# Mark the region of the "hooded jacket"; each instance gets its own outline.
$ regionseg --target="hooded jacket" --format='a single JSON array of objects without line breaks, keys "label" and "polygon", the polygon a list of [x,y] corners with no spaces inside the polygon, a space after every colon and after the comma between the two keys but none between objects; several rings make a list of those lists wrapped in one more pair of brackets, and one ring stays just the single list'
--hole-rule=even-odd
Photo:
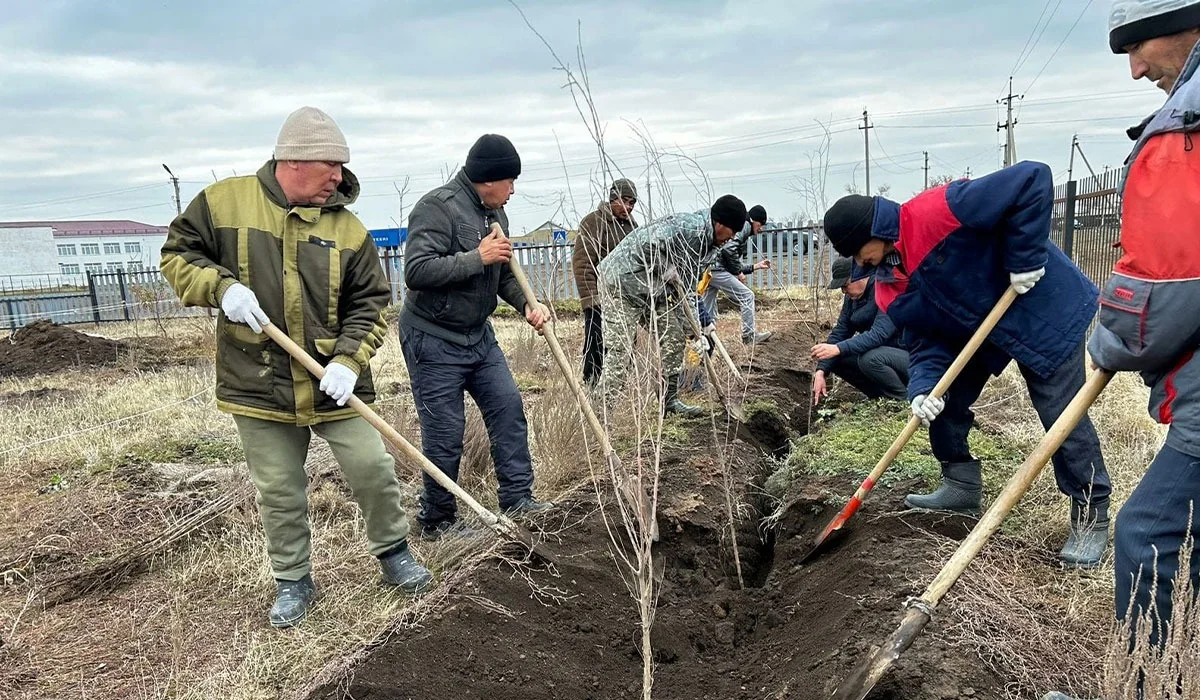
[{"label": "hooded jacket", "polygon": [[[390,294],[372,237],[354,214],[345,208],[359,196],[358,179],[345,167],[339,189],[322,205],[290,205],[275,175],[275,161],[268,161],[255,175],[226,179],[205,188],[171,224],[162,252],[161,271],[184,305],[218,308],[226,291],[237,282],[251,288],[270,320],[320,362],[339,362],[359,373],[354,394],[369,403],[375,399],[369,362],[387,333],[381,310],[390,302]],[[216,394],[218,408],[226,412],[269,420],[307,425],[354,416],[354,409],[339,406],[318,388],[319,382],[263,333],[255,333],[249,326],[228,321],[221,312],[217,319]]]},{"label": "hooded jacket", "polygon": [[404,281],[409,290],[400,319],[400,323],[462,346],[474,345],[492,333],[489,318],[497,307],[497,294],[523,315],[526,299],[508,265],[501,263],[485,265],[478,250],[482,239],[490,234],[490,225],[496,221],[508,236],[508,219],[503,207],[492,210],[486,208],[465,171],[460,171],[453,179],[423,196],[411,211],[405,254]]},{"label": "hooded jacket", "polygon": [[1156,421],[1170,426],[1166,440],[1170,447],[1194,457],[1200,457],[1200,358],[1195,357],[1200,344],[1200,156],[1200,80],[1195,79],[1200,59],[1200,43],[1196,44],[1164,106],[1130,133],[1138,139],[1128,160],[1123,187],[1121,238],[1123,253],[1102,293],[1099,322],[1089,341],[1088,349],[1097,365],[1115,371],[1138,371],[1151,389],[1149,412]]},{"label": "hooded jacket", "polygon": [[902,331],[902,344],[910,350],[909,399],[930,392],[967,341],[1009,286],[1009,273],[1045,269],[1045,275],[1030,292],[1020,296],[1006,312],[976,355],[997,376],[1012,358],[1041,377],[1047,377],[1071,357],[1082,342],[1097,308],[1098,290],[1048,238],[1054,197],[1050,169],[1042,163],[1022,162],[975,180],[962,180],[925,191],[902,205],[877,196],[871,236],[895,242],[896,252],[881,264],[876,274],[876,303]]},{"label": "hooded jacket", "polygon": [[581,220],[573,249],[572,268],[581,301],[581,308],[586,309],[600,305],[597,274],[597,268],[602,260],[638,225],[631,215],[625,219],[619,219],[613,214],[610,202],[604,202],[594,211],[588,214]]}]

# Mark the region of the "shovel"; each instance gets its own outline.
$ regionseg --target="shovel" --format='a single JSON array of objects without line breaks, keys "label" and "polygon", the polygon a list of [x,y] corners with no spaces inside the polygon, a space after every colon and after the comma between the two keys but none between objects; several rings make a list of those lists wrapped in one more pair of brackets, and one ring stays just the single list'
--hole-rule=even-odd
[{"label": "shovel", "polygon": [[[834,532],[840,530],[857,511],[866,497],[895,458],[919,428],[921,421],[919,417],[913,415],[871,472],[858,488],[852,498],[815,538],[812,547],[799,561],[803,562],[815,554]],[[994,306],[942,377],[928,395],[932,398],[942,397],[1017,297],[1016,289],[1010,286]]]},{"label": "shovel", "polygon": [[1101,369],[1094,372],[1004,488],[997,498],[922,595],[907,604],[908,609],[900,625],[876,652],[866,660],[842,686],[835,697],[841,700],[862,700],[922,631],[931,618],[933,611],[994,533],[998,530],[1005,518],[1040,474],[1048,461],[1083,417],[1113,376],[1111,372]]},{"label": "shovel", "polygon": [[[707,353],[699,353],[701,361],[704,365],[712,387],[728,414],[738,422],[744,422],[745,417],[741,407],[733,404],[729,401],[724,391],[721,387],[720,380],[708,357]],[[681,308],[682,315],[686,317],[695,338],[703,337],[703,332],[696,317],[686,308]],[[687,305],[687,297],[683,285],[677,279],[671,282],[680,305]]]},{"label": "shovel", "polygon": [[[465,504],[502,537],[519,544],[533,554],[549,563],[556,563],[557,557],[542,545],[534,541],[532,534],[504,515],[494,514],[483,506],[444,473],[380,416],[356,396],[351,395],[348,404],[382,434],[385,439],[420,467],[422,471]],[[263,325],[263,331],[318,379],[324,378],[325,368],[286,334],[275,325],[268,323]]]},{"label": "shovel", "polygon": [[[621,462],[602,424],[599,420],[586,393],[574,373],[573,367],[569,362],[554,331],[554,323],[551,318],[544,324],[541,334],[545,339],[561,371],[575,395],[577,402],[604,454],[611,473],[619,477],[624,474]],[[649,496],[642,487],[623,481],[618,486],[620,493],[637,515],[640,528],[648,528],[653,542],[659,540],[658,527]],[[509,258],[508,266],[529,303],[538,303],[538,298],[515,254]],[[504,236],[504,232],[498,223],[492,223],[491,232]]]}]

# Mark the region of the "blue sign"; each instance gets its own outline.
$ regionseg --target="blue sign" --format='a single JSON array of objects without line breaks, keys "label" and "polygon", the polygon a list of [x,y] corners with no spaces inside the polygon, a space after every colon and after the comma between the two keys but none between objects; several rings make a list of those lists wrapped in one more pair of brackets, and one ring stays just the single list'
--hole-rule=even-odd
[{"label": "blue sign", "polygon": [[554,244],[565,244],[568,239],[566,231],[561,229],[555,229],[552,231],[553,239]]},{"label": "blue sign", "polygon": [[390,247],[398,247],[406,241],[408,229],[404,228],[390,228],[370,230],[370,233],[377,247],[381,248]]}]

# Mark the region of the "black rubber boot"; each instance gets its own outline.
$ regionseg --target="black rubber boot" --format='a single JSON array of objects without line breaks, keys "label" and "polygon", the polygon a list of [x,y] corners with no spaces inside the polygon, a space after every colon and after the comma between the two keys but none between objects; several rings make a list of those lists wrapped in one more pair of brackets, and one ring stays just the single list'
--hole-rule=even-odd
[{"label": "black rubber boot", "polygon": [[905,504],[912,508],[960,513],[977,516],[980,512],[982,491],[981,466],[979,460],[974,461],[942,464],[942,482],[938,489],[929,494],[909,494],[905,499]]},{"label": "black rubber boot", "polygon": [[1098,566],[1107,548],[1109,523],[1107,500],[1090,504],[1083,503],[1072,500],[1070,512],[1070,534],[1059,555],[1059,559],[1064,566],[1082,569],[1091,569]]},{"label": "black rubber boot", "polygon": [[412,555],[406,542],[379,557],[384,582],[390,585],[396,586],[406,593],[414,595],[426,592],[432,587],[432,575],[425,567],[418,563]]},{"label": "black rubber boot", "polygon": [[700,417],[705,413],[704,409],[693,405],[687,404],[678,398],[678,375],[667,378],[667,382],[666,393],[664,399],[664,414],[675,413],[690,418]]},{"label": "black rubber boot", "polygon": [[317,590],[310,574],[306,574],[302,579],[295,581],[276,580],[277,591],[276,599],[268,614],[270,624],[276,628],[287,628],[299,624],[306,616],[317,594]]}]

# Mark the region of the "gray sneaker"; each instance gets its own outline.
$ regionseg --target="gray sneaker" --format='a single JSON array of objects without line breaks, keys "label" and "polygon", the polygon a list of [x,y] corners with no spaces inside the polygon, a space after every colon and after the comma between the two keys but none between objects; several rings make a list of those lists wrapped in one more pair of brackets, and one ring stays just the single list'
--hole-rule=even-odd
[{"label": "gray sneaker", "polygon": [[306,616],[317,594],[317,590],[310,574],[306,574],[302,579],[295,581],[276,580],[277,590],[276,599],[268,614],[270,624],[274,627],[279,629],[292,627],[300,623]]},{"label": "gray sneaker", "polygon": [[539,501],[531,496],[527,496],[522,498],[513,505],[504,509],[505,513],[511,516],[532,515],[542,514],[554,509],[555,505],[551,502],[545,501]]},{"label": "gray sneaker", "polygon": [[428,591],[432,586],[433,578],[429,570],[417,562],[406,544],[401,548],[379,557],[384,583],[398,587],[404,592],[411,595],[421,594]]},{"label": "gray sneaker", "polygon": [[747,345],[763,343],[769,340],[773,336],[773,332],[757,332],[749,334],[744,334],[742,337],[742,342]]}]

